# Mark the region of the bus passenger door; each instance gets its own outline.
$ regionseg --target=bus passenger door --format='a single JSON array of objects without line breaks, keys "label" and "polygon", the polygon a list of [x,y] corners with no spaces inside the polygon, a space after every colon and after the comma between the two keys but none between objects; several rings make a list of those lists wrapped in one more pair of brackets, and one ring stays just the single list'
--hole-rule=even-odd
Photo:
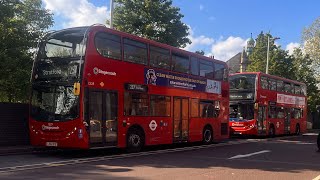
[{"label": "bus passenger door", "polygon": [[258,111],[257,127],[258,129],[258,135],[266,135],[266,106],[259,106]]},{"label": "bus passenger door", "polygon": [[89,104],[87,108],[89,117],[88,116],[89,124],[90,144],[93,145],[103,145],[103,133],[104,135],[102,124],[103,126],[103,118],[104,120],[103,113],[103,92],[101,91],[89,91],[88,96],[88,102]]},{"label": "bus passenger door", "polygon": [[284,126],[284,134],[290,134],[290,126],[291,122],[289,121],[291,121],[291,117],[290,108],[286,108],[284,109],[285,113]]},{"label": "bus passenger door", "polygon": [[188,140],[189,128],[189,105],[188,98],[176,97],[174,97],[174,101],[173,126],[174,127],[173,138],[174,142],[186,141]]},{"label": "bus passenger door", "polygon": [[117,99],[118,97],[116,92],[102,91],[97,90],[93,90],[88,92],[88,102],[89,104],[87,109],[89,117],[88,118],[89,122],[90,136],[90,140],[91,146],[113,146],[117,144],[117,106],[118,102]]},{"label": "bus passenger door", "polygon": [[118,137],[117,135],[118,131],[118,96],[116,92],[107,92],[106,91],[104,101],[105,99],[105,108],[104,108],[106,116],[105,128],[106,130],[105,137],[106,145],[112,145],[116,146]]}]

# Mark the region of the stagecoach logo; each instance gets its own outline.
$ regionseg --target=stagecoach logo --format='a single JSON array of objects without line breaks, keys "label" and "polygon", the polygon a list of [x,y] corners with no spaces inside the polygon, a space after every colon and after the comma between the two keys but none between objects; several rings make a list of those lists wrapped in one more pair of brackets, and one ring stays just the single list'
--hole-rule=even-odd
[{"label": "stagecoach logo", "polygon": [[107,75],[116,76],[116,72],[111,72],[102,70],[96,67],[94,68],[93,69],[93,73],[96,75],[100,74]]},{"label": "stagecoach logo", "polygon": [[53,126],[53,123],[48,123],[48,126],[44,125],[42,125],[42,130],[59,130],[59,127],[57,126]]},{"label": "stagecoach logo", "polygon": [[149,128],[153,131],[155,131],[157,127],[157,124],[155,120],[152,120],[149,124]]}]

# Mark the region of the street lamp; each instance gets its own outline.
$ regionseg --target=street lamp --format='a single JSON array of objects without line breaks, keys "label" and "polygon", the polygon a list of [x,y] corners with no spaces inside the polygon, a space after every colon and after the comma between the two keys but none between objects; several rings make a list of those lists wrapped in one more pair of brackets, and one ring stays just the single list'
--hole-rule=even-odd
[{"label": "street lamp", "polygon": [[269,36],[268,35],[267,49],[267,59],[266,70],[266,74],[268,74],[269,60],[269,52],[270,40],[276,41],[274,40],[280,39],[280,37],[269,38],[271,37]]},{"label": "street lamp", "polygon": [[113,16],[114,4],[113,0],[110,0],[110,28],[113,28]]}]

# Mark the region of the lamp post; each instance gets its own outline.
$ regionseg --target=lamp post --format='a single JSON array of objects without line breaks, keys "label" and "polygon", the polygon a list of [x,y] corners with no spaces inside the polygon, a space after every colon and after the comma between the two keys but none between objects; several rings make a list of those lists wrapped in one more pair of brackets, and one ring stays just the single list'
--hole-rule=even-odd
[{"label": "lamp post", "polygon": [[274,40],[281,39],[278,37],[270,38],[268,35],[267,48],[267,59],[266,70],[266,74],[268,74],[269,62],[269,52],[270,40],[276,41]]},{"label": "lamp post", "polygon": [[113,0],[110,0],[110,28],[113,28],[113,14],[114,4]]}]

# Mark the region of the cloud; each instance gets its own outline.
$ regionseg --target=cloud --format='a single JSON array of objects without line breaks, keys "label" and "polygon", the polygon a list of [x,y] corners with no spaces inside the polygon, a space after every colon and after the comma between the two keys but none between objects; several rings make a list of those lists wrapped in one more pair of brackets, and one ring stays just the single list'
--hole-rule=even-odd
[{"label": "cloud", "polygon": [[295,48],[297,48],[301,46],[299,43],[296,43],[293,42],[289,43],[286,47],[286,49],[289,53],[289,55],[292,55]]},{"label": "cloud", "polygon": [[207,37],[203,35],[197,36],[194,35],[194,32],[190,26],[189,27],[189,34],[188,38],[190,39],[192,43],[187,45],[184,49],[188,51],[204,50],[204,47],[212,45],[214,43],[214,39],[212,38]]},{"label": "cloud", "polygon": [[67,1],[63,0],[43,0],[46,9],[48,9],[55,14],[55,15],[60,17],[66,21],[64,22],[59,22],[63,24],[63,27],[70,27],[87,25],[91,25],[97,23],[105,24],[106,20],[110,16],[107,10],[107,6],[102,6],[98,7],[91,3],[87,0],[69,0]]},{"label": "cloud", "polygon": [[215,59],[226,61],[228,60],[235,55],[240,52],[242,52],[243,48],[246,44],[246,40],[241,38],[242,37],[236,37],[230,36],[225,40],[221,40],[213,44],[212,46],[210,55],[214,55]]},{"label": "cloud", "polygon": [[205,8],[204,7],[201,3],[199,7],[200,11],[201,11]]}]

